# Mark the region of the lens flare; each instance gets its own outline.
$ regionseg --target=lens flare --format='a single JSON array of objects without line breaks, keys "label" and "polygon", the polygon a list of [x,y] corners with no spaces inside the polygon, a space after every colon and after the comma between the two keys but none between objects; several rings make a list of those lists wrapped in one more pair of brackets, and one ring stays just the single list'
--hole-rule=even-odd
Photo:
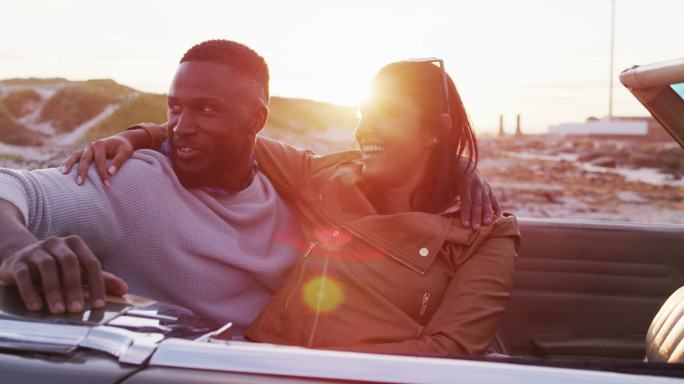
[{"label": "lens flare", "polygon": [[352,235],[347,232],[343,230],[337,230],[332,228],[321,227],[314,229],[313,234],[316,240],[325,248],[331,250],[336,250],[341,248],[352,240]]},{"label": "lens flare", "polygon": [[319,310],[322,313],[330,312],[338,308],[344,300],[345,296],[341,285],[335,280],[321,276],[312,279],[303,286],[302,293],[304,301],[313,311]]}]

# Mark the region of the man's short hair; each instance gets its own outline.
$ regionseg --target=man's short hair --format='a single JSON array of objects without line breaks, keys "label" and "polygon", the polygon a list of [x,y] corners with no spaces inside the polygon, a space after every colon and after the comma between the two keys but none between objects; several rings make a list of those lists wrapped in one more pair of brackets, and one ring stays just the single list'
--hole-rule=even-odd
[{"label": "man's short hair", "polygon": [[242,44],[233,41],[220,39],[205,41],[194,46],[185,53],[179,63],[190,61],[204,61],[224,65],[232,69],[240,72],[256,83],[256,84],[264,94],[265,98],[264,102],[268,103],[269,95],[269,72],[268,67],[263,57],[258,54],[252,49]]}]

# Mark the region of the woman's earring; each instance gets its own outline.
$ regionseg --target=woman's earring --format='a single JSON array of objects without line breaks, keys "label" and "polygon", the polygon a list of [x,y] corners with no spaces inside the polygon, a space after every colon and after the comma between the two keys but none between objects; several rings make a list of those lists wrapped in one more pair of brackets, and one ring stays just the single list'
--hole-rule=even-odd
[{"label": "woman's earring", "polygon": [[438,142],[438,139],[435,137],[432,138],[432,143],[435,144],[439,143]]}]

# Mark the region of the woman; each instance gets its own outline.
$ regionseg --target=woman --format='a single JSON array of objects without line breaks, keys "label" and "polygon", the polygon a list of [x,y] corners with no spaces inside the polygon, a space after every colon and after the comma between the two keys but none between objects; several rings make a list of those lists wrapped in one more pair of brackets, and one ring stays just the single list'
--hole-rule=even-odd
[{"label": "woman", "polygon": [[519,239],[517,224],[513,215],[497,217],[492,225],[478,230],[464,227],[458,219],[458,203],[453,200],[458,188],[458,161],[465,155],[473,166],[477,160],[476,140],[460,97],[450,77],[431,61],[405,61],[390,64],[380,70],[373,82],[374,95],[361,107],[362,117],[355,135],[361,149],[320,157],[265,138],[258,138],[256,152],[259,170],[267,175],[280,194],[288,198],[297,210],[308,244],[285,286],[276,294],[247,331],[246,337],[255,341],[367,352],[436,356],[484,353],[492,338],[498,321],[503,313],[512,287],[513,266]]}]

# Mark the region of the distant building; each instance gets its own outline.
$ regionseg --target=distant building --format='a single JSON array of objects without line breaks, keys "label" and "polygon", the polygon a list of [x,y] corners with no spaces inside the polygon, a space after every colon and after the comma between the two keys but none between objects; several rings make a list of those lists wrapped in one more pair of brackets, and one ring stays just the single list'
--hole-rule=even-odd
[{"label": "distant building", "polygon": [[610,120],[606,118],[602,119],[590,118],[584,123],[565,123],[549,126],[547,133],[564,136],[577,136],[590,137],[600,139],[627,139],[649,141],[668,141],[673,140],[669,134],[656,120],[651,117],[614,117]]}]

